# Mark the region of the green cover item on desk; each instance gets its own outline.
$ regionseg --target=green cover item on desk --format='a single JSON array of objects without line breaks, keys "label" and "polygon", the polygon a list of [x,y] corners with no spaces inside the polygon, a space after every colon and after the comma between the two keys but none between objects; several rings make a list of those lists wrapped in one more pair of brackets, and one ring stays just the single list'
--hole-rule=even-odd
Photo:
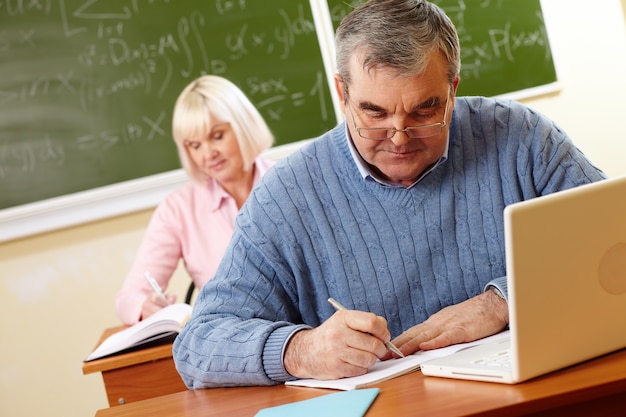
[{"label": "green cover item on desk", "polygon": [[323,415],[349,417],[360,417],[364,416],[366,412],[380,391],[377,387],[376,388],[360,389],[341,392],[325,395],[311,399],[301,401],[264,409],[258,412],[254,417],[318,417]]}]

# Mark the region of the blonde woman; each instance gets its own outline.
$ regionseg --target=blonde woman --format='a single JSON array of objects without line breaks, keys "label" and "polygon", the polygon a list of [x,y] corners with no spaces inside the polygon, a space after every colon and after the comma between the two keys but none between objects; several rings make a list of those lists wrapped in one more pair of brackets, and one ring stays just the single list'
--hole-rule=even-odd
[{"label": "blonde woman", "polygon": [[146,270],[152,275],[162,289],[166,289],[173,273],[181,259],[195,285],[198,289],[213,276],[233,233],[235,218],[254,186],[273,163],[260,157],[261,153],[272,146],[274,138],[264,119],[242,91],[233,83],[219,76],[207,75],[196,79],[185,88],[176,101],[173,117],[173,135],[182,165],[191,180],[164,199],[155,210],[132,266],[115,300],[117,314],[124,324],[133,324],[153,314],[160,309],[176,301],[176,294],[166,294],[166,301],[158,297],[144,277]]}]

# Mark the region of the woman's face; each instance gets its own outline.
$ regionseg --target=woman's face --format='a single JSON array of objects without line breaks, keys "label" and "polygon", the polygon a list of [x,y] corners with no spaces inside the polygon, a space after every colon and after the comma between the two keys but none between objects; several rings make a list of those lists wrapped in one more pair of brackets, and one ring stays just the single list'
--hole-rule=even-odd
[{"label": "woman's face", "polygon": [[225,122],[213,119],[215,121],[209,133],[204,137],[185,139],[184,144],[192,161],[203,172],[210,177],[222,184],[240,178],[244,168],[244,164],[237,138],[229,122]]}]

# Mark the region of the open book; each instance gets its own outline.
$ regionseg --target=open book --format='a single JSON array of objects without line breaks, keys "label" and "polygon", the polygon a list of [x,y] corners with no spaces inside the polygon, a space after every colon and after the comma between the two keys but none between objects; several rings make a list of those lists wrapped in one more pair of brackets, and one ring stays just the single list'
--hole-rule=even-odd
[{"label": "open book", "polygon": [[345,390],[351,390],[363,388],[399,376],[418,370],[421,364],[429,360],[445,356],[470,347],[503,338],[508,337],[509,330],[472,342],[454,345],[438,349],[426,351],[418,351],[403,358],[391,359],[384,361],[378,361],[363,375],[333,380],[303,379],[291,381],[287,381],[284,385],[288,385]]},{"label": "open book", "polygon": [[123,353],[141,347],[146,347],[172,341],[181,330],[184,324],[191,313],[192,308],[189,304],[181,303],[177,303],[165,307],[146,319],[119,332],[113,334],[104,340],[85,360],[85,362],[111,355]]}]

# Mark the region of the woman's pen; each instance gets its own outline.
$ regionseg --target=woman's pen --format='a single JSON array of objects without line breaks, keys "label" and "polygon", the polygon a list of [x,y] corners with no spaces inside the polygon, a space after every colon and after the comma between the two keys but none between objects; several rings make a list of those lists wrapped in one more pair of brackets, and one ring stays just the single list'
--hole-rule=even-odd
[{"label": "woman's pen", "polygon": [[[329,298],[328,301],[334,309],[338,311],[341,310],[347,310],[347,308],[345,307],[333,298]],[[399,349],[394,345],[390,342],[388,342],[385,344],[387,348],[399,356],[399,357],[403,358],[405,357]]]},{"label": "woman's pen", "polygon": [[160,287],[156,281],[147,270],[144,274],[144,275],[146,279],[151,286],[154,292],[163,300],[167,302],[167,299],[165,295]]}]

